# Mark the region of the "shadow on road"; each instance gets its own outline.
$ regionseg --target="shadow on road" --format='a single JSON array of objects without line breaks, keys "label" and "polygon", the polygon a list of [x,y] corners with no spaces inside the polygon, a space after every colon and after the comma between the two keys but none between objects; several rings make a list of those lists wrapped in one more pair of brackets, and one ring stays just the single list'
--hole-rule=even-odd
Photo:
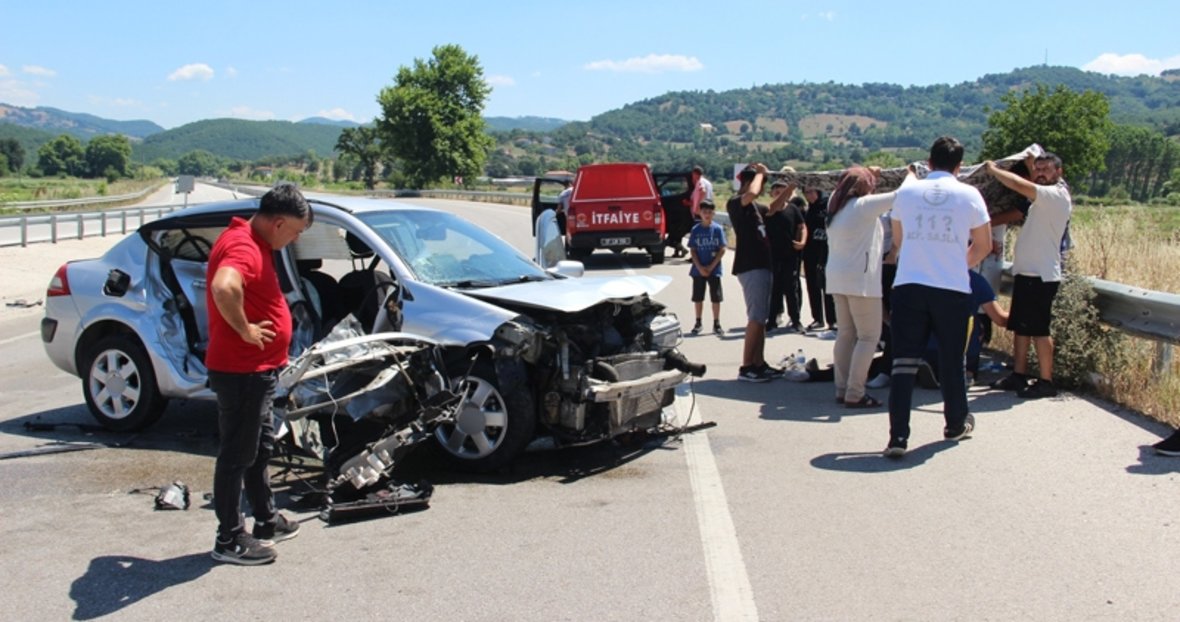
[{"label": "shadow on road", "polygon": [[1168,475],[1180,472],[1180,458],[1160,455],[1156,453],[1153,447],[1149,445],[1139,446],[1139,463],[1127,466],[1126,471],[1133,474],[1152,475]]},{"label": "shadow on road", "polygon": [[957,442],[947,441],[939,441],[913,448],[899,459],[885,458],[880,451],[870,452],[841,452],[824,454],[813,458],[810,462],[813,467],[825,470],[858,473],[882,473],[906,470],[922,465],[939,453],[955,446]]},{"label": "shadow on road", "polygon": [[0,422],[0,432],[43,440],[47,443],[76,442],[91,442],[114,448],[173,451],[201,455],[215,455],[217,447],[216,405],[211,402],[196,400],[173,400],[157,423],[140,432],[114,432],[101,427],[92,417],[83,403],[29,414]]},{"label": "shadow on road", "polygon": [[171,587],[192,581],[206,574],[215,565],[208,552],[202,552],[159,561],[129,556],[104,556],[92,559],[86,573],[71,584],[69,595],[76,604],[73,620],[90,620],[111,614]]},{"label": "shadow on road", "polygon": [[615,270],[627,268],[648,268],[652,265],[648,254],[639,251],[618,253],[598,250],[582,260],[581,260],[587,272],[605,270]]}]

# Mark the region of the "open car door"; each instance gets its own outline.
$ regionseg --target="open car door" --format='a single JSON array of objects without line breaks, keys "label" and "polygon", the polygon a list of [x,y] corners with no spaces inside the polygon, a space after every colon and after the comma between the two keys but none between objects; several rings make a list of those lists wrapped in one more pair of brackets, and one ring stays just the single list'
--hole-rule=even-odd
[{"label": "open car door", "polygon": [[[561,193],[573,180],[568,177],[548,177],[544,176],[535,178],[531,204],[532,210],[533,236],[537,235],[536,223],[542,212],[549,209],[559,214],[559,203],[558,198]],[[565,218],[558,218],[563,222]],[[566,232],[562,231],[562,236]]]}]

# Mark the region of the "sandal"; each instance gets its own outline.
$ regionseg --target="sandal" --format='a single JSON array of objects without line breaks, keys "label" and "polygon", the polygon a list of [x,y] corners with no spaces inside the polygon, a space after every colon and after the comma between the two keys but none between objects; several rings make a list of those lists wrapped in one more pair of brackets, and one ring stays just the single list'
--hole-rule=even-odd
[{"label": "sandal", "polygon": [[844,404],[846,408],[875,408],[883,406],[882,402],[867,394],[865,394],[860,400],[855,402],[845,401]]}]

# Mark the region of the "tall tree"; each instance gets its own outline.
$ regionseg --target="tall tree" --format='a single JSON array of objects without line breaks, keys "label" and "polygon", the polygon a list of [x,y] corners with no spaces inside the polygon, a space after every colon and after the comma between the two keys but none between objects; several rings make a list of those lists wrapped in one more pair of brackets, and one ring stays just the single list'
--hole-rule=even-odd
[{"label": "tall tree", "polygon": [[92,177],[107,176],[128,177],[132,150],[130,142],[125,135],[105,135],[96,137],[90,140],[85,149],[85,160]]},{"label": "tall tree", "polygon": [[85,175],[86,171],[85,152],[81,143],[77,138],[63,133],[43,145],[38,151],[38,166],[45,175],[55,175],[64,174],[81,177]]},{"label": "tall tree", "polygon": [[14,138],[0,139],[0,153],[6,157],[8,170],[14,172],[18,172],[24,164],[25,150],[20,141]]},{"label": "tall tree", "polygon": [[365,187],[372,190],[375,186],[376,172],[377,166],[383,156],[381,143],[376,129],[372,127],[360,126],[353,128],[347,128],[342,131],[335,146],[336,151],[353,156],[358,160],[363,170],[363,176]]},{"label": "tall tree", "polygon": [[198,149],[187,153],[180,158],[177,163],[178,171],[182,175],[211,176],[216,174],[222,165],[216,156],[207,151]]},{"label": "tall tree", "polygon": [[1019,95],[1011,91],[1000,96],[1007,109],[993,111],[988,118],[988,129],[984,131],[982,157],[986,159],[995,159],[1016,153],[1035,142],[1063,159],[1065,177],[1072,183],[1080,182],[1093,171],[1103,170],[1105,156],[1108,150],[1111,125],[1108,100],[1104,94],[1087,90],[1079,94],[1060,84],[1051,93],[1045,84],[1037,84],[1034,91],[1025,90]]},{"label": "tall tree", "polygon": [[378,97],[384,115],[376,120],[381,141],[401,163],[407,182],[415,187],[425,187],[443,178],[458,176],[470,181],[481,174],[488,152],[494,145],[481,114],[490,88],[484,80],[477,56],[467,54],[459,45],[449,44],[433,48],[433,58],[427,60],[415,59],[412,68],[400,67],[393,86],[383,88]]}]

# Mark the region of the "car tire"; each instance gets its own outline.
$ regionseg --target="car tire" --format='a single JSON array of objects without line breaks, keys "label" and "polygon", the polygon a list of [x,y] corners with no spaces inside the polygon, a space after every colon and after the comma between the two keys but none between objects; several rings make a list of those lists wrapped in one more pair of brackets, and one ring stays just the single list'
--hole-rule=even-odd
[{"label": "car tire", "polygon": [[132,431],[146,428],[158,420],[167,404],[167,399],[160,393],[149,357],[136,338],[124,335],[113,335],[101,339],[88,348],[79,369],[82,373],[83,393],[88,407],[95,419],[105,428],[116,431]]},{"label": "car tire", "polygon": [[[536,427],[536,416],[533,398],[525,386],[511,391],[500,391],[501,383],[493,365],[486,361],[479,361],[469,374],[462,389],[466,397],[453,422],[441,424],[434,429],[434,438],[442,454],[451,465],[463,471],[482,472],[494,471],[506,465],[524,450],[533,439]],[[452,379],[458,387],[463,378]]]},{"label": "car tire", "polygon": [[663,264],[665,261],[665,247],[661,245],[658,249],[654,248],[649,248],[650,261],[652,265]]}]

